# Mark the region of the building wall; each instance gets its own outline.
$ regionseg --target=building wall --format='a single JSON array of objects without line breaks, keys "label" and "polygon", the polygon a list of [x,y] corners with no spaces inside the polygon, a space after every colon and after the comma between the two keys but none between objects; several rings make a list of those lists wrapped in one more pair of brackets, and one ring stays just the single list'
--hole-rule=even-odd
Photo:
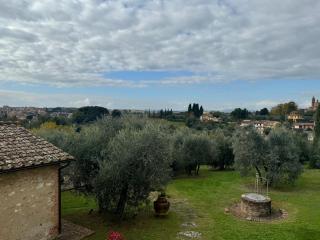
[{"label": "building wall", "polygon": [[8,173],[0,174],[0,240],[45,240],[52,239],[57,236],[59,224],[59,175],[58,166],[48,166]]}]

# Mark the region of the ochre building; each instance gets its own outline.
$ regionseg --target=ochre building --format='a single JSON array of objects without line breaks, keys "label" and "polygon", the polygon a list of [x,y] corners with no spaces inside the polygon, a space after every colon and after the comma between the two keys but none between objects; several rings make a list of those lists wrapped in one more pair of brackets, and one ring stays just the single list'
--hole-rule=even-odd
[{"label": "ochre building", "polygon": [[39,137],[35,136],[27,130],[14,124],[0,123],[0,240],[50,240],[56,238],[60,231],[61,226],[60,219],[60,180],[59,182],[60,171],[73,157]]}]

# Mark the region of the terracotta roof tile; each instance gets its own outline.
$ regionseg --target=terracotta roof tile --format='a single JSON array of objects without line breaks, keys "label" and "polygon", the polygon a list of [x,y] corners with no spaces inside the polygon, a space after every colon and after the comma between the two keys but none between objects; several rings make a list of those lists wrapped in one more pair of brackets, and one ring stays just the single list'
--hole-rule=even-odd
[{"label": "terracotta roof tile", "polygon": [[17,126],[14,124],[0,122],[0,172],[4,171],[26,167],[37,166],[44,164],[48,164],[58,162],[73,160],[73,157],[50,143],[41,138],[34,135],[29,131],[22,127]]}]

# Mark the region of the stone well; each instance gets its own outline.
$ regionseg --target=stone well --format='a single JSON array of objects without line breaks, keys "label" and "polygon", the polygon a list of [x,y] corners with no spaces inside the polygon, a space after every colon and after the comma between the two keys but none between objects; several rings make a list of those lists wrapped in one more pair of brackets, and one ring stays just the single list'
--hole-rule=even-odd
[{"label": "stone well", "polygon": [[241,197],[241,212],[247,217],[255,218],[256,217],[267,217],[271,215],[271,200],[270,198],[263,195],[258,194],[254,193],[246,193],[248,194],[243,194]]}]

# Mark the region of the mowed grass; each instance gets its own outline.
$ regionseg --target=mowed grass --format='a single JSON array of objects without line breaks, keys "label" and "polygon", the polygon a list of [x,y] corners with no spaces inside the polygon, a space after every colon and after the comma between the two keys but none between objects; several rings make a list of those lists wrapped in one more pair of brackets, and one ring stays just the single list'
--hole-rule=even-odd
[{"label": "mowed grass", "polygon": [[199,177],[175,179],[167,188],[167,192],[174,201],[181,200],[182,205],[187,204],[178,211],[173,211],[165,218],[156,218],[150,209],[143,212],[134,219],[118,223],[112,222],[108,216],[100,216],[97,212],[88,216],[88,210],[96,208],[94,200],[68,192],[62,193],[62,211],[63,217],[74,222],[95,230],[96,234],[86,239],[89,240],[103,240],[110,229],[123,232],[127,240],[138,240],[143,239],[158,240],[163,239],[170,240],[177,239],[177,233],[184,230],[180,225],[188,220],[187,211],[185,216],[183,209],[190,210],[197,216],[191,220],[197,224],[196,228],[187,230],[194,230],[202,233],[202,239],[222,240],[245,239],[268,240],[315,240],[320,239],[320,170],[306,170],[295,185],[279,189],[271,189],[271,197],[273,201],[273,206],[287,210],[289,215],[287,219],[268,223],[251,222],[238,219],[231,215],[224,213],[224,209],[240,199],[241,194],[249,190],[247,186],[253,183],[254,179],[241,178],[237,172],[229,171],[225,172],[211,171],[207,169],[202,169]]}]

